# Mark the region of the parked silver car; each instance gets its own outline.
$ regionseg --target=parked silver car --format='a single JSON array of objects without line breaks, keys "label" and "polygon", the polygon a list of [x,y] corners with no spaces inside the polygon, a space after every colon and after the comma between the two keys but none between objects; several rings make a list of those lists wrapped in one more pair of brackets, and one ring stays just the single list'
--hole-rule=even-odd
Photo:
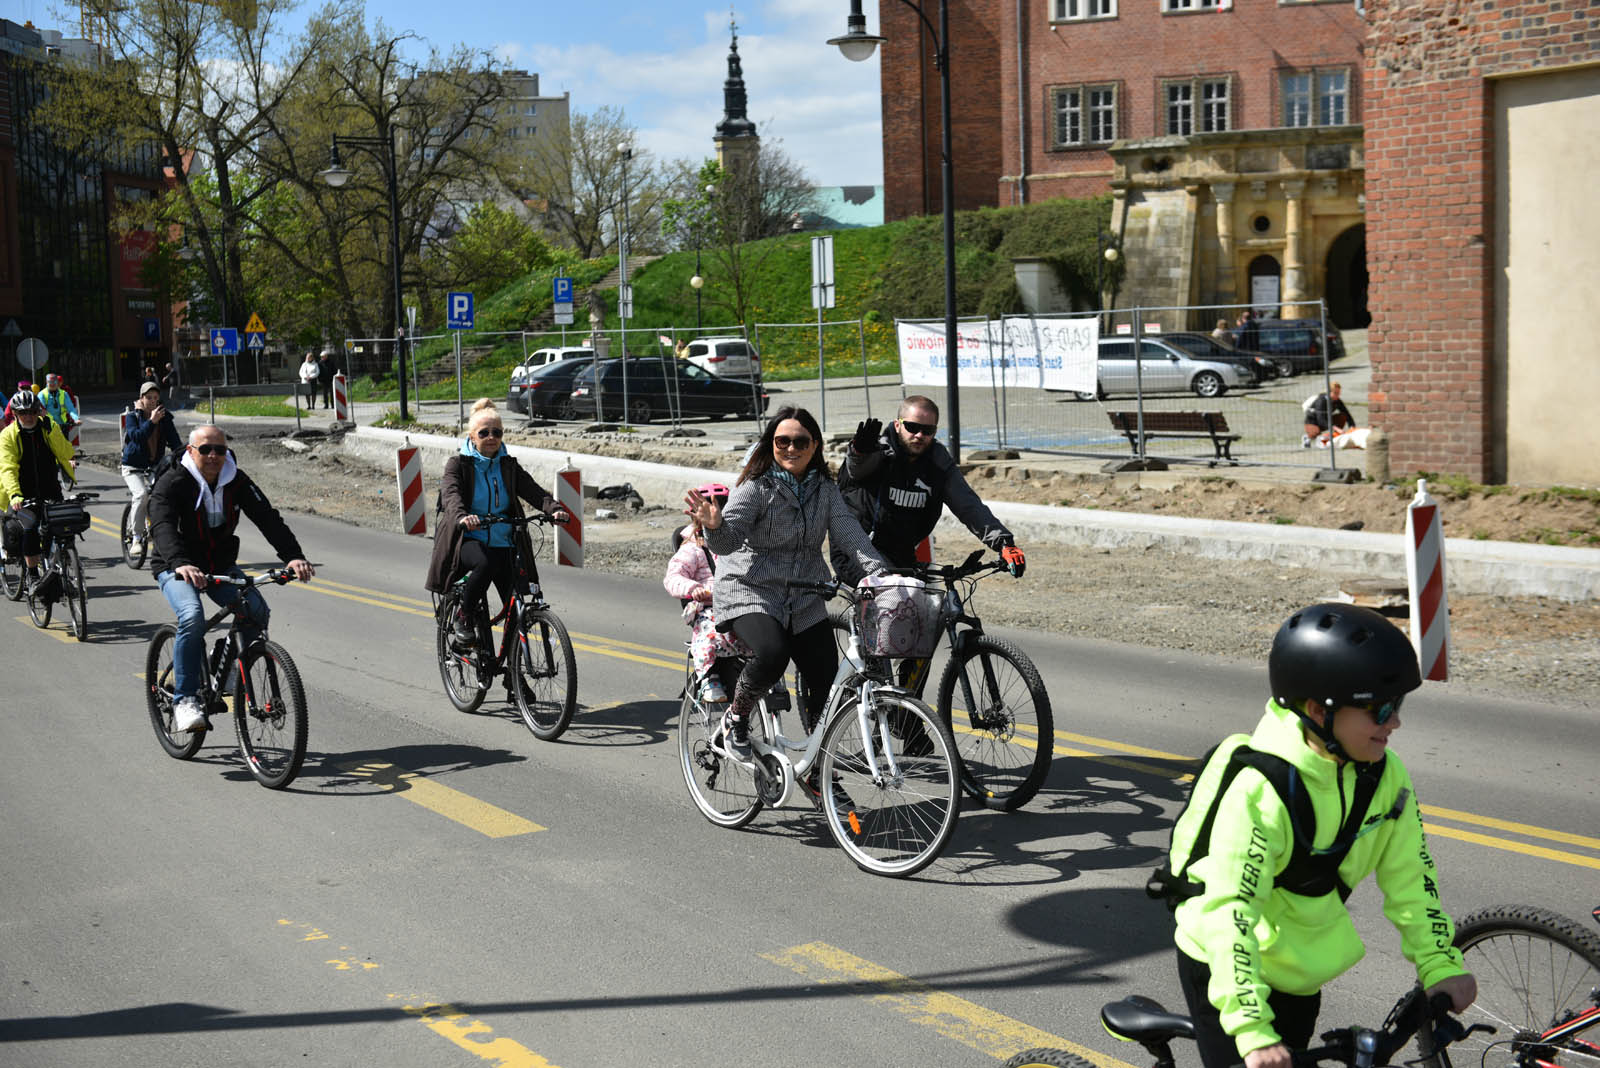
[{"label": "parked silver car", "polygon": [[709,336],[696,339],[687,344],[684,355],[688,362],[719,377],[761,380],[760,356],[745,338],[734,336]]},{"label": "parked silver car", "polygon": [[1190,391],[1203,398],[1221,397],[1230,388],[1246,387],[1255,384],[1255,375],[1240,365],[1200,360],[1176,347],[1153,338],[1142,339],[1140,343],[1140,359],[1136,365],[1134,358],[1135,345],[1133,337],[1103,337],[1099,340],[1098,373],[1099,396],[1104,397],[1112,393],[1132,393],[1141,387],[1146,393]]}]

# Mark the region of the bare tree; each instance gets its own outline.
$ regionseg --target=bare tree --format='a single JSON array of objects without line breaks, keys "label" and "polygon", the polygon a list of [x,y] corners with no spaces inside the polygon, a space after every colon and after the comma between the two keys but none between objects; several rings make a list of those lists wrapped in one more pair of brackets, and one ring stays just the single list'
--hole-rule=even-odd
[{"label": "bare tree", "polygon": [[546,227],[556,240],[573,248],[581,258],[593,258],[618,247],[618,236],[627,217],[630,250],[641,253],[661,248],[661,211],[667,194],[659,166],[649,153],[637,147],[636,129],[626,122],[622,110],[606,106],[587,114],[574,114],[565,135],[546,139],[512,182],[528,196],[547,202]]}]

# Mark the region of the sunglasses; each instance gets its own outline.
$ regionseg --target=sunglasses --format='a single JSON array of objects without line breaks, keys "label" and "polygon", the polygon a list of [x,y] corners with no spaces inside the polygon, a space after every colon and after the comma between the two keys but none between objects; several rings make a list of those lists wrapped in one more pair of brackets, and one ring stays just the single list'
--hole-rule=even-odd
[{"label": "sunglasses", "polygon": [[781,435],[776,435],[773,440],[775,448],[796,451],[803,451],[811,447],[813,439],[805,435],[792,437]]},{"label": "sunglasses", "polygon": [[478,439],[499,438],[503,437],[503,428],[489,427],[484,427],[475,432]]},{"label": "sunglasses", "polygon": [[197,445],[190,445],[189,448],[203,457],[207,457],[215,455],[220,456],[225,455],[227,447],[225,444],[201,444]]},{"label": "sunglasses", "polygon": [[1383,725],[1399,712],[1403,703],[1404,695],[1383,701],[1366,703],[1355,706],[1362,708],[1370,714],[1377,725]]},{"label": "sunglasses", "polygon": [[933,436],[937,430],[937,424],[922,423],[908,420],[900,420],[900,424],[908,434],[914,435]]}]

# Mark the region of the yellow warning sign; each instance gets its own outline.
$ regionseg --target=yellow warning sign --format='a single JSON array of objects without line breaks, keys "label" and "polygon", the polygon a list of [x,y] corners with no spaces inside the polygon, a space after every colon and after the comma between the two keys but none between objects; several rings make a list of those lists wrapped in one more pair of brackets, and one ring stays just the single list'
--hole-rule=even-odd
[{"label": "yellow warning sign", "polygon": [[252,313],[245,328],[245,332],[250,333],[266,333],[266,327],[258,314]]}]

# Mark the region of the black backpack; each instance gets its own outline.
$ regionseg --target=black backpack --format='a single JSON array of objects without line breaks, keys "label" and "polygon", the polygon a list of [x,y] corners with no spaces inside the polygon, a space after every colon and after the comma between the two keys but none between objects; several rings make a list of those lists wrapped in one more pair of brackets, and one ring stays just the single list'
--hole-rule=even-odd
[{"label": "black backpack", "polygon": [[[1366,825],[1401,816],[1411,792],[1403,788],[1389,812],[1369,818],[1365,817],[1385,767],[1384,760],[1359,768],[1349,814],[1332,844],[1323,851],[1313,850],[1317,822],[1311,798],[1302,786],[1298,769],[1282,757],[1241,745],[1231,753],[1193,847],[1182,868],[1174,872],[1170,858],[1150,876],[1145,890],[1149,897],[1165,901],[1171,911],[1184,902],[1205,892],[1204,882],[1185,876],[1186,869],[1209,852],[1210,836],[1220,802],[1240,770],[1249,766],[1264,776],[1288,811],[1295,835],[1289,864],[1272,878],[1273,885],[1302,896],[1317,898],[1336,891],[1343,902],[1352,893],[1337,871]],[[1215,746],[1204,758],[1202,767],[1208,767],[1217,750]],[[1187,803],[1179,820],[1189,809]]]}]

